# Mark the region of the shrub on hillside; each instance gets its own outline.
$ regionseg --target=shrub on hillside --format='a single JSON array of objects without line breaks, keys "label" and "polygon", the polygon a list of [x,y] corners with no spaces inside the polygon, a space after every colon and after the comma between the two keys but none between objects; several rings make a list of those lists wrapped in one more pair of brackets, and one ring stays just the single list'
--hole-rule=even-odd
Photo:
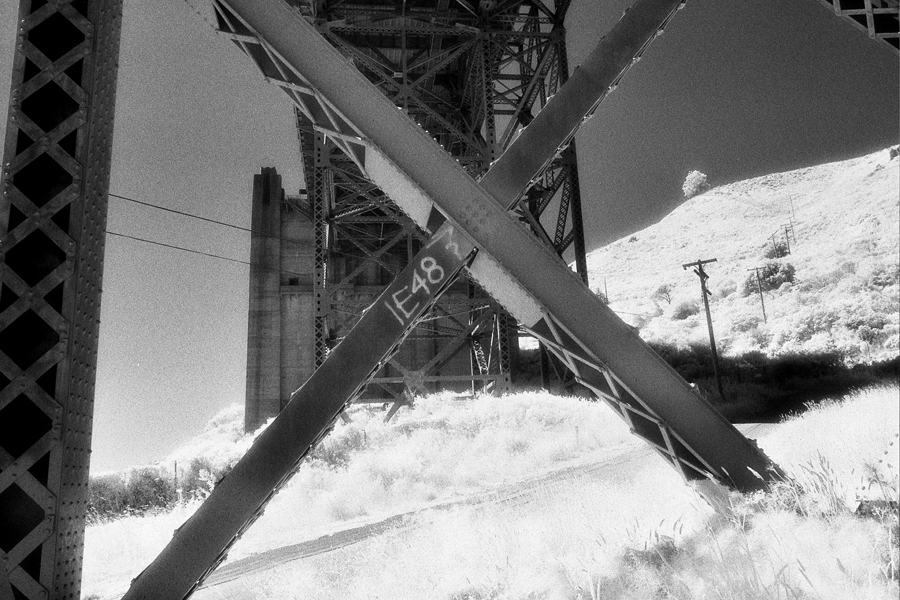
[{"label": "shrub on hillside", "polygon": [[179,469],[177,481],[174,474],[161,467],[145,467],[125,473],[117,473],[95,476],[89,480],[88,524],[94,524],[132,515],[142,515],[170,509],[179,502],[204,497],[209,494],[215,484],[225,476],[233,465],[215,468],[207,457],[193,458],[186,470]]},{"label": "shrub on hillside", "polygon": [[685,300],[678,303],[672,310],[672,320],[683,320],[699,313],[699,303],[695,300]]},{"label": "shrub on hillside", "polygon": [[217,469],[208,457],[201,456],[192,459],[186,469],[179,471],[178,488],[183,498],[203,497],[211,491],[217,481],[224,477],[232,466]]},{"label": "shrub on hillside", "polygon": [[160,508],[169,508],[174,502],[176,498],[174,482],[158,470],[153,468],[143,468],[129,474],[127,486],[127,501],[134,510],[141,513]]},{"label": "shrub on hillside", "polygon": [[141,515],[158,510],[164,510],[173,507],[177,496],[173,481],[157,468],[145,467],[125,474],[119,473],[103,475],[91,478],[89,485],[89,498],[87,516],[88,523],[96,523],[131,515]]},{"label": "shrub on hillside", "polygon": [[790,254],[786,243],[774,242],[771,246],[767,246],[763,256],[767,259],[775,259],[784,257]]},{"label": "shrub on hillside", "polygon": [[783,284],[794,282],[795,268],[791,263],[772,261],[767,263],[759,272],[759,280],[758,282],[756,272],[750,273],[744,283],[741,295],[745,297],[758,291],[758,286],[764,291],[771,291],[780,288]]},{"label": "shrub on hillside", "polygon": [[128,505],[126,488],[124,476],[119,473],[91,477],[89,486],[88,522],[96,522],[102,520],[106,515],[122,515],[127,514]]},{"label": "shrub on hillside", "polygon": [[880,263],[873,266],[869,273],[867,273],[867,283],[869,287],[878,290],[897,284],[900,279],[900,272],[896,263],[892,264],[888,263]]},{"label": "shrub on hillside", "polygon": [[682,187],[684,198],[689,199],[707,190],[710,186],[704,173],[695,170],[688,173]]},{"label": "shrub on hillside", "polygon": [[754,315],[737,315],[732,322],[732,330],[743,333],[756,329],[762,321],[761,317]]}]

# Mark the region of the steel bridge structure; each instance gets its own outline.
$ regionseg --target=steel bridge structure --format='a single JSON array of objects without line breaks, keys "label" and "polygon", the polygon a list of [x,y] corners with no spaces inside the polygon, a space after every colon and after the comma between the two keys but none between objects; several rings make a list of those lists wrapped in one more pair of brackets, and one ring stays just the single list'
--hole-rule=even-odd
[{"label": "steel bridge structure", "polygon": [[[529,0],[506,1],[488,11],[450,0],[435,0],[410,3],[358,1],[322,2],[295,0],[290,3],[377,88],[424,129],[475,178],[482,176],[569,77],[564,23],[569,1],[534,3]],[[250,323],[246,425],[249,431],[274,415],[355,324],[364,310],[421,247],[427,236],[384,192],[364,175],[345,142],[298,110],[296,114],[306,186],[302,208],[314,230],[315,258],[311,279],[314,326],[298,332],[282,330],[281,335],[301,339],[306,369],[291,372],[291,364],[281,364],[280,401],[272,401],[277,375],[257,357],[279,344],[259,332],[279,330],[273,323]],[[370,400],[395,400],[394,410],[409,396],[444,389],[502,392],[509,389],[518,349],[518,328],[507,312],[466,275],[421,320],[363,394]],[[575,143],[555,157],[519,200],[514,211],[543,240],[560,254],[570,249],[579,274],[587,281],[584,237]],[[291,94],[293,84],[270,63],[257,63],[267,79]],[[235,38],[241,49],[254,57],[255,47]],[[281,285],[282,298],[297,288]],[[285,360],[294,360],[290,352],[281,353]]]},{"label": "steel bridge structure", "polygon": [[[576,232],[543,236],[535,223],[550,189],[547,169],[564,170],[575,132],[674,15],[681,0],[637,0],[563,86],[558,46],[546,60],[547,75],[528,78],[520,65],[510,89],[532,81],[535,89],[510,94],[523,110],[492,120],[485,115],[509,108],[501,93],[508,71],[493,66],[515,43],[466,42],[466,34],[451,36],[445,22],[432,22],[427,47],[384,55],[390,44],[368,40],[352,46],[341,37],[354,22],[353,15],[317,22],[317,15],[335,2],[286,2],[282,0],[213,0],[218,25],[296,105],[299,124],[308,129],[303,149],[324,152],[310,168],[319,169],[340,151],[340,166],[358,178],[340,194],[324,189],[317,209],[381,218],[376,224],[401,228],[406,217],[418,228],[406,248],[406,267],[392,266],[396,276],[334,346],[322,351],[321,364],[198,511],[178,531],[162,554],[135,580],[126,598],[184,599],[192,594],[346,408],[382,370],[422,317],[467,276],[529,332],[548,346],[579,382],[604,401],[688,481],[725,485],[744,492],[764,488],[779,468],[700,397],[597,298],[559,258],[560,244]],[[0,214],[0,600],[79,599],[87,487],[121,0],[21,0],[4,160],[3,191]],[[861,24],[879,43],[896,51],[898,2],[888,0],[830,3],[844,17]],[[465,14],[501,14],[509,6],[517,6],[516,19],[536,6],[538,15],[565,15],[565,2],[553,3],[456,0],[424,4],[456,10],[468,28]],[[475,66],[457,71],[457,87],[438,87],[441,57],[467,43]],[[443,92],[473,90],[456,98],[469,114],[440,113]],[[435,87],[414,91],[417,53]],[[399,59],[408,65],[388,77],[384,68]],[[544,104],[541,94],[555,85],[559,91]],[[528,69],[545,68],[531,57]],[[543,39],[529,32],[522,41]]]}]

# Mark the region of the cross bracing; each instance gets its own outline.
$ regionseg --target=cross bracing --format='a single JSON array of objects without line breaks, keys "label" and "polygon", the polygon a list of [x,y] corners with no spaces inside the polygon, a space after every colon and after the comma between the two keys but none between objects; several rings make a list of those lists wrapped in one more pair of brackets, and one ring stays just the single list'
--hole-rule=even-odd
[{"label": "cross bracing", "polygon": [[536,167],[545,163],[575,131],[625,69],[675,13],[679,0],[641,0],[598,46],[570,83],[477,183],[422,130],[397,111],[393,102],[372,95],[371,83],[363,79],[302,20],[292,20],[274,4],[261,14],[240,0],[221,0],[218,6],[232,15],[298,70],[351,123],[360,123],[361,161],[372,180],[395,191],[395,199],[404,212],[432,236],[331,353],[193,517],[179,531],[164,551],[135,581],[125,599],[189,595],[224,558],[230,545],[257,519],[272,496],[371,379],[394,354],[417,321],[456,280],[463,267],[535,335],[546,341],[577,377],[618,410],[629,426],[689,481],[710,479],[746,491],[763,488],[779,471],[763,453],[722,418],[606,308],[547,246],[540,243],[507,209],[534,177]]},{"label": "cross bracing", "polygon": [[[7,134],[4,147],[3,197],[0,206],[0,281],[0,560],[0,598],[78,598],[93,398],[106,201],[121,1],[115,0],[21,0]],[[715,465],[690,449],[692,442],[666,431],[672,422],[654,417],[620,371],[596,352],[573,345],[565,323],[555,317],[531,328],[585,381],[687,478]],[[828,2],[885,47],[895,48],[897,1]],[[347,160],[362,165],[354,146],[362,151],[361,134],[326,102],[321,110],[318,133],[348,150]],[[265,460],[250,479],[265,475],[258,511],[290,475],[290,467],[270,482],[272,460]],[[301,79],[287,81],[276,78],[272,80],[304,102],[317,93]],[[289,457],[294,467],[308,449],[329,432],[326,425],[303,438],[308,445]],[[546,200],[534,180],[523,195],[537,208]],[[324,1],[296,3],[300,13],[311,18]],[[506,38],[521,37],[506,21],[498,29]],[[479,11],[472,2],[453,0],[473,16]],[[252,518],[239,522],[237,536],[252,524]],[[327,241],[328,231],[324,225],[315,232]],[[554,228],[545,229],[546,239],[556,240]],[[348,390],[344,398],[352,398],[359,390]],[[528,214],[519,212],[518,219],[528,222]],[[553,188],[552,178],[540,187]]]},{"label": "cross bracing", "polygon": [[[563,24],[569,2],[505,2],[488,9],[473,9],[457,2],[355,2],[304,3],[301,13],[388,98],[413,119],[474,176],[482,174],[563,83],[568,75]],[[217,12],[220,29],[251,56],[268,79],[288,92],[298,105],[297,122],[310,205],[321,230],[317,242],[328,245],[318,251],[315,287],[317,303],[316,364],[320,364],[361,314],[362,309],[416,251],[426,237],[362,171],[352,128],[340,128],[339,118],[319,119],[303,99],[304,86],[223,12]],[[466,296],[474,301],[469,321],[485,324],[478,330],[447,319],[443,330],[455,329],[465,344],[434,337],[429,348],[421,343],[431,332],[427,327],[409,337],[405,357],[396,356],[375,382],[393,397],[432,390],[440,366],[450,385],[458,387],[461,372],[468,369],[475,383],[495,374],[495,392],[506,388],[510,379],[510,354],[518,344],[515,325],[472,281],[449,292],[448,298]],[[536,179],[533,193],[517,208],[531,228],[561,254],[573,246],[579,272],[586,277],[576,152],[573,144]],[[406,374],[410,385],[397,387],[398,373]],[[493,312],[493,319],[484,319],[483,311]],[[429,373],[429,387],[419,385]],[[487,342],[494,345],[488,353],[482,349]],[[448,357],[445,346],[454,350]]]}]

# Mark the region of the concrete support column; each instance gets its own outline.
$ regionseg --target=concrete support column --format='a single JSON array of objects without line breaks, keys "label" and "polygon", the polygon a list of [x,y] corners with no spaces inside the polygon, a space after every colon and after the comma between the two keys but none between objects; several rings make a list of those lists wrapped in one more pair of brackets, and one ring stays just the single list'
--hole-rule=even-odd
[{"label": "concrete support column", "polygon": [[315,249],[314,234],[307,198],[285,197],[281,179],[274,168],[265,168],[254,179],[251,226],[251,263],[249,289],[247,372],[245,409],[245,430],[252,431],[280,412],[295,391],[309,378],[315,369],[315,311],[313,281],[315,266]]},{"label": "concrete support column", "polygon": [[282,400],[281,377],[281,207],[283,196],[280,177],[274,168],[264,168],[260,174],[254,176],[251,225],[251,255],[250,260],[247,367],[245,411],[245,430],[250,431],[256,429],[268,418],[279,413]]}]

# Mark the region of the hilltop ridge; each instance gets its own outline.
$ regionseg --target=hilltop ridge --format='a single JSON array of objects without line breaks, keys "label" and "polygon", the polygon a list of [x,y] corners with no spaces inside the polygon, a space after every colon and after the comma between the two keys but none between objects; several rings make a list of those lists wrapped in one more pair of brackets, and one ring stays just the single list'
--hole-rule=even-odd
[{"label": "hilltop ridge", "polygon": [[[865,156],[782,173],[768,175],[713,188],[686,201],[658,223],[590,253],[587,260],[591,288],[600,293],[608,291],[610,307],[639,330],[645,341],[681,347],[709,344],[697,275],[681,266],[699,259],[718,259],[706,267],[716,337],[720,352],[728,356],[757,351],[773,357],[788,353],[838,352],[848,364],[897,358],[900,308],[900,162],[895,149],[885,149]],[[763,284],[772,288],[764,294],[767,321],[763,317],[752,268],[762,266]]]}]

